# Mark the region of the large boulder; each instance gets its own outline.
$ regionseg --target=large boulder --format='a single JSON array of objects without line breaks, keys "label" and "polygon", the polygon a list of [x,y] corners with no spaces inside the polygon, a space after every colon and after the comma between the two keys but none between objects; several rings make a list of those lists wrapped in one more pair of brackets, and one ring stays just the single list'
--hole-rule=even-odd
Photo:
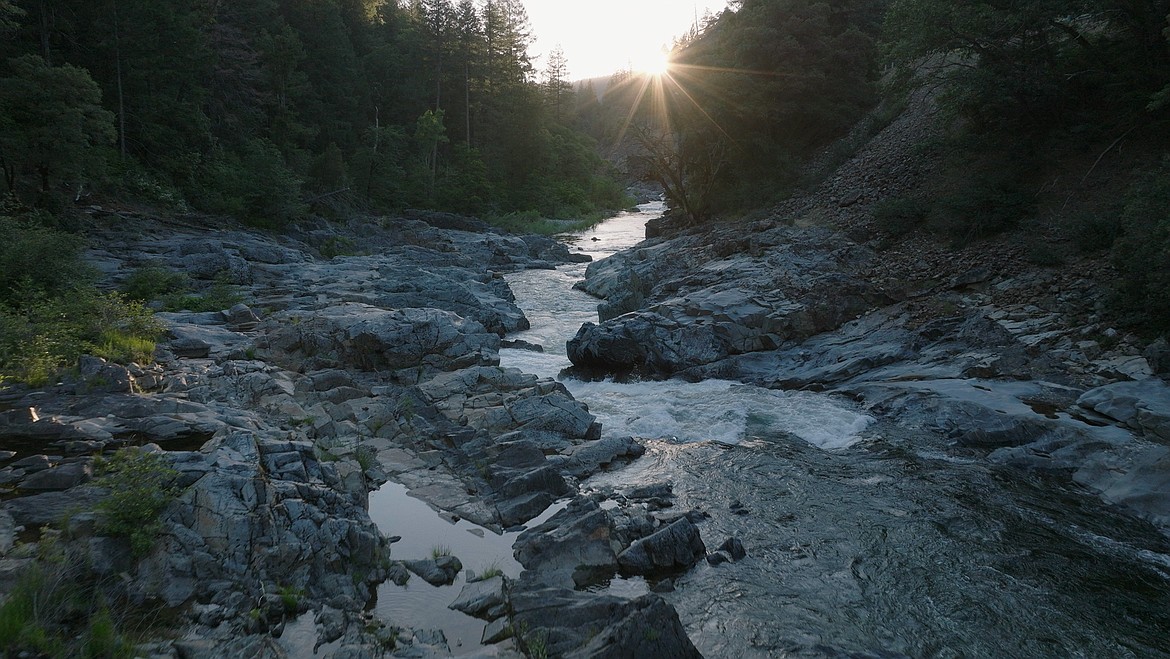
[{"label": "large boulder", "polygon": [[545,523],[521,533],[514,546],[514,557],[527,569],[526,578],[552,586],[563,587],[581,587],[612,575],[616,571],[618,564],[614,549],[613,529],[608,514],[593,501],[580,495]]},{"label": "large boulder", "polygon": [[344,303],[307,314],[287,313],[275,317],[268,326],[271,345],[296,362],[313,364],[316,368],[347,367],[368,371],[400,371],[406,369],[430,369],[434,371],[447,371],[478,365],[494,365],[498,363],[499,336],[489,332],[478,322],[464,319],[451,312],[419,308],[387,310],[360,303]]},{"label": "large boulder", "polygon": [[1170,387],[1161,378],[1148,378],[1143,380],[1118,382],[1085,392],[1077,401],[1079,405],[1108,417],[1155,440],[1170,442]]},{"label": "large boulder", "polygon": [[518,632],[518,641],[532,653],[559,657],[633,659],[645,657],[665,657],[688,659],[701,657],[687,636],[675,610],[657,595],[646,595],[633,600],[559,588],[521,587],[512,591],[512,627]]},{"label": "large boulder", "polygon": [[687,517],[682,517],[664,528],[644,538],[637,540],[617,557],[623,571],[634,574],[650,574],[687,569],[706,556],[706,549],[697,527]]}]

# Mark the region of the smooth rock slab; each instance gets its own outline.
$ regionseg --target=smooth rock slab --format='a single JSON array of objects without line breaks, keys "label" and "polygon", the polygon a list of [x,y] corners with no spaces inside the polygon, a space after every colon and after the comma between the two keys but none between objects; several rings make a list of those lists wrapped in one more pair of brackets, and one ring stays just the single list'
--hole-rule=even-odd
[{"label": "smooth rock slab", "polygon": [[507,612],[507,601],[505,591],[505,580],[501,575],[485,580],[466,584],[455,601],[450,604],[448,608],[460,611],[475,617],[491,621],[499,618]]},{"label": "smooth rock slab", "polygon": [[526,569],[525,578],[560,587],[579,587],[595,582],[600,577],[608,577],[616,571],[618,565],[612,544],[613,528],[608,513],[600,508],[597,503],[580,495],[543,524],[523,532],[514,543],[514,556]]},{"label": "smooth rock slab", "polygon": [[1143,380],[1120,382],[1093,389],[1082,395],[1076,403],[1081,406],[1109,417],[1152,438],[1170,442],[1170,386],[1157,377]]},{"label": "smooth rock slab", "polygon": [[687,569],[706,556],[706,549],[697,527],[687,518],[683,517],[648,537],[637,540],[627,549],[618,555],[618,561],[624,572],[635,574],[652,574],[658,572]]},{"label": "smooth rock slab", "polygon": [[453,583],[462,568],[462,563],[455,556],[441,556],[435,559],[403,561],[403,565],[410,571],[434,586],[449,585]]},{"label": "smooth rock slab", "polygon": [[513,614],[513,630],[525,630],[518,634],[518,641],[531,649],[534,643],[550,656],[601,659],[601,657],[634,659],[651,658],[689,659],[701,657],[688,638],[674,609],[657,595],[647,595],[634,600],[558,588],[523,589],[512,592]]}]

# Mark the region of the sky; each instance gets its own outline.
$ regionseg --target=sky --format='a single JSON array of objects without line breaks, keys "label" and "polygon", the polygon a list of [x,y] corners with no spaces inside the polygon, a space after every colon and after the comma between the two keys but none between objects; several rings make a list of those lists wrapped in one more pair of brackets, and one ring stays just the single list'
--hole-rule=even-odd
[{"label": "sky", "polygon": [[559,45],[566,56],[572,80],[604,76],[625,68],[638,68],[661,57],[662,49],[669,47],[675,37],[689,31],[697,16],[701,19],[706,12],[717,13],[726,8],[727,0],[524,0],[535,42],[530,50],[538,72],[543,70],[548,53]]}]

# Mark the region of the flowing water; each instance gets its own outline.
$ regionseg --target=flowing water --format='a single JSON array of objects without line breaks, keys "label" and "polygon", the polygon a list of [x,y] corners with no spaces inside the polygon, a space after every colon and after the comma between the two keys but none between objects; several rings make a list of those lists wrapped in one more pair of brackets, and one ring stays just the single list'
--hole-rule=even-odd
[{"label": "flowing water", "polygon": [[[680,508],[700,508],[712,515],[700,528],[710,549],[731,535],[742,540],[750,555],[744,561],[712,567],[703,562],[677,580],[675,592],[667,594],[697,647],[708,657],[842,656],[851,653],[924,657],[1170,657],[1170,543],[1150,526],[1125,517],[1069,484],[949,456],[941,440],[880,424],[846,402],[818,394],[780,392],[726,382],[582,382],[569,379],[563,382],[601,420],[605,434],[628,434],[648,439],[648,454],[629,467],[593,478],[587,487],[672,482]],[[584,275],[584,264],[513,274],[507,277],[533,328],[514,337],[544,346],[546,353],[503,350],[502,364],[553,377],[568,365],[564,344],[584,321],[596,321],[596,300],[570,287]],[[650,205],[609,221],[573,239],[575,248],[600,258],[640,241],[645,221],[660,209]],[[644,593],[645,584],[618,580],[609,592]]]},{"label": "flowing water", "polygon": [[[594,477],[585,488],[671,482],[680,509],[699,508],[712,516],[699,526],[709,549],[734,535],[746,545],[748,559],[712,567],[703,562],[677,579],[675,592],[667,593],[695,645],[708,657],[848,656],[985,657],[1170,657],[1170,542],[1150,526],[1125,517],[1063,481],[1053,481],[950,456],[941,440],[882,425],[845,401],[819,394],[772,391],[729,382],[587,382],[566,379],[563,384],[597,416],[606,434],[644,437],[648,453],[630,466]],[[596,321],[597,300],[571,287],[584,276],[585,264],[507,275],[533,329],[511,336],[544,346],[545,353],[502,349],[503,365],[554,378],[566,367],[565,344],[583,322]],[[395,558],[425,558],[440,544],[477,572],[493,566],[514,577],[519,569],[509,551],[516,534],[497,535],[464,521],[452,523],[393,483],[370,495],[371,514],[385,533],[406,536],[392,547]],[[405,587],[383,584],[374,607],[381,618],[398,624],[444,630],[455,655],[492,650],[477,645],[484,623],[446,608],[458,595],[466,574],[453,585],[434,588],[415,578]],[[661,204],[648,204],[571,238],[574,249],[602,258],[641,241],[645,221],[661,213]],[[615,578],[604,587],[607,593],[634,598],[650,588],[645,580]]]}]

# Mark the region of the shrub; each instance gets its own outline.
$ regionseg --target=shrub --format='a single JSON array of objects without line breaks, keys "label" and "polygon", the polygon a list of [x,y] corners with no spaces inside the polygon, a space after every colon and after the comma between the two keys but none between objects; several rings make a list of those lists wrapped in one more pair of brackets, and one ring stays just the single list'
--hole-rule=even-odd
[{"label": "shrub", "polygon": [[150,265],[135,270],[124,282],[120,290],[127,298],[144,302],[150,302],[171,295],[187,291],[190,285],[187,277],[182,273],[172,271],[158,266]]},{"label": "shrub", "polygon": [[0,303],[0,380],[12,379],[36,386],[44,385],[58,369],[73,364],[81,354],[93,354],[120,363],[149,362],[154,350],[154,341],[162,330],[152,313],[140,303],[128,301],[114,293],[102,294],[91,286],[83,286],[56,297],[49,297],[39,290],[30,288],[19,295],[23,303],[20,307]]},{"label": "shrub", "polygon": [[921,200],[902,197],[884,200],[875,205],[873,213],[875,223],[880,230],[887,235],[889,239],[895,240],[909,234],[923,225],[929,212],[929,205]]},{"label": "shrub", "polygon": [[208,288],[201,293],[182,291],[163,296],[161,299],[163,311],[188,311],[197,312],[218,311],[230,308],[244,299],[238,287],[232,284],[224,278],[219,277]]},{"label": "shrub", "polygon": [[1120,219],[1113,216],[1098,214],[1085,213],[1074,217],[1068,224],[1068,235],[1078,252],[1085,254],[1109,250],[1121,236],[1123,232],[1123,225]]},{"label": "shrub", "polygon": [[59,546],[55,539],[47,535],[42,540],[37,563],[25,568],[0,609],[0,647],[6,656],[131,658],[135,656],[134,646],[126,637],[111,614],[105,595],[86,566],[86,556],[81,552]]},{"label": "shrub", "polygon": [[375,449],[365,445],[359,445],[354,452],[354,458],[364,472],[377,465],[377,453]]},{"label": "shrub", "polygon": [[1114,310],[1120,313],[1124,320],[1140,330],[1153,334],[1162,333],[1170,328],[1170,272],[1170,157],[1166,157],[1160,166],[1139,174],[1125,198],[1122,214],[1124,233],[1115,243],[1112,259],[1120,275],[1112,300]]},{"label": "shrub", "polygon": [[99,528],[103,533],[128,539],[135,557],[145,555],[153,545],[161,526],[160,515],[177,493],[173,483],[178,474],[172,469],[164,456],[136,448],[124,448],[109,457],[100,459],[96,465],[99,476],[94,484],[108,489],[110,494],[98,504],[97,511],[101,514]]},{"label": "shrub", "polygon": [[321,243],[319,250],[322,257],[330,260],[338,256],[346,256],[358,254],[356,244],[351,238],[343,236],[331,236]]},{"label": "shrub", "polygon": [[0,305],[21,306],[25,297],[34,291],[49,295],[58,295],[81,284],[92,281],[92,272],[82,264],[80,257],[84,244],[79,236],[44,226],[36,216],[26,216],[19,219],[0,215],[0,235],[5,237],[0,243]]},{"label": "shrub", "polygon": [[1031,215],[1035,208],[1035,197],[1021,189],[1018,182],[1007,176],[983,176],[977,177],[957,192],[942,198],[932,214],[932,224],[936,230],[949,238],[953,245],[960,246],[1001,233],[1016,226],[1021,220]]}]

